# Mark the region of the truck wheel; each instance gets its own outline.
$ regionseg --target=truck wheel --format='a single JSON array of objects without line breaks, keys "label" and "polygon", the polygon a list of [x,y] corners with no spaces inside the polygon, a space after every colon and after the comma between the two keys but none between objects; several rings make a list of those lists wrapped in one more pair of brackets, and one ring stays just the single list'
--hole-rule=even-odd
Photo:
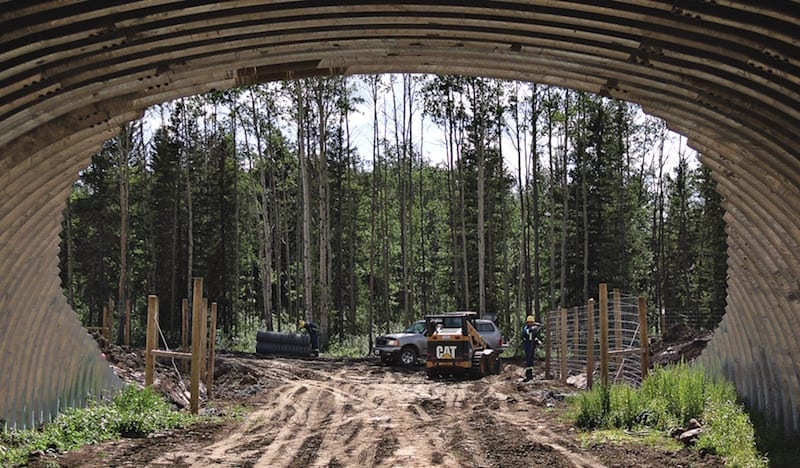
[{"label": "truck wheel", "polygon": [[401,364],[405,367],[410,367],[416,364],[418,357],[418,352],[413,346],[407,345],[401,349],[399,356],[399,360]]}]

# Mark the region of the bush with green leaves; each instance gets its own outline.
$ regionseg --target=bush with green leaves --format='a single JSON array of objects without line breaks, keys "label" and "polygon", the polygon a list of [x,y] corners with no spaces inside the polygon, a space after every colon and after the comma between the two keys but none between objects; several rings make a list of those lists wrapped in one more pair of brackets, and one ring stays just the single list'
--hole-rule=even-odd
[{"label": "bush with green leaves", "polygon": [[167,402],[150,387],[139,389],[133,386],[128,386],[118,393],[109,406],[93,402],[86,408],[74,408],[66,410],[51,423],[46,425],[40,430],[18,430],[4,431],[0,440],[0,466],[17,465],[24,464],[31,453],[50,450],[61,452],[74,450],[84,445],[94,444],[118,438],[122,436],[143,436],[158,431],[185,426],[196,420],[194,416],[171,409]]},{"label": "bush with green leaves", "polygon": [[764,466],[765,461],[759,457],[755,442],[753,426],[748,415],[738,402],[734,387],[730,382],[709,376],[700,368],[682,363],[674,366],[656,369],[643,381],[641,387],[636,389],[627,385],[595,386],[592,390],[576,394],[570,401],[572,417],[578,427],[589,430],[596,429],[632,429],[636,427],[647,427],[665,431],[677,427],[685,427],[693,417],[702,423],[703,431],[696,446],[723,456],[731,466]]},{"label": "bush with green leaves", "polygon": [[367,357],[369,348],[369,338],[365,335],[349,336],[340,342],[338,339],[332,340],[325,354],[335,357],[354,358]]}]

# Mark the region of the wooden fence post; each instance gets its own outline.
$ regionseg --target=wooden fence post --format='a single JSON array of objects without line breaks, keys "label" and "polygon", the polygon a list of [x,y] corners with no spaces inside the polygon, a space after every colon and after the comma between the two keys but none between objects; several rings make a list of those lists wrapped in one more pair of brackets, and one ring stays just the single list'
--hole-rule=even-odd
[{"label": "wooden fence post", "polygon": [[148,295],[148,302],[147,328],[146,333],[146,348],[145,353],[146,357],[145,374],[145,386],[152,386],[154,379],[154,365],[155,357],[152,352],[157,346],[157,336],[156,332],[158,319],[158,297],[154,295]]},{"label": "wooden fence post", "polygon": [[207,340],[208,332],[208,299],[204,297],[202,302],[203,318],[201,325],[201,332],[200,337],[202,341],[201,347],[202,349],[200,360],[201,372],[201,380],[205,381],[207,374],[207,372],[208,338]]},{"label": "wooden fence post", "polygon": [[206,378],[207,398],[211,399],[212,391],[214,375],[215,344],[216,334],[217,310],[217,303],[213,302],[211,305],[210,312],[211,315],[210,320],[208,361]]},{"label": "wooden fence post", "polygon": [[205,321],[205,314],[202,307],[203,301],[203,279],[196,276],[193,280],[192,315],[192,333],[191,344],[192,346],[190,396],[190,409],[193,414],[198,414],[199,410],[199,387],[201,371],[201,355],[203,351],[202,347],[203,343],[201,336],[202,328],[202,321]]},{"label": "wooden fence post", "polygon": [[644,297],[638,297],[638,306],[640,337],[641,359],[641,369],[642,381],[646,378],[649,368],[649,341],[646,302]]},{"label": "wooden fence post", "polygon": [[561,323],[560,330],[561,334],[560,351],[560,363],[561,381],[566,384],[567,372],[567,328],[568,330],[567,321],[567,308],[561,308]]},{"label": "wooden fence post", "polygon": [[599,286],[600,316],[600,350],[601,366],[600,371],[601,382],[604,386],[608,386],[608,301],[608,297],[607,284],[602,282]]},{"label": "wooden fence post", "polygon": [[594,343],[595,339],[594,320],[594,299],[589,299],[587,302],[587,358],[586,367],[587,389],[591,389],[593,384],[594,358]]},{"label": "wooden fence post", "polygon": [[545,359],[545,379],[550,379],[551,377],[550,367],[551,367],[551,357],[552,336],[553,336],[551,323],[550,322],[550,311],[545,311],[546,336]]}]

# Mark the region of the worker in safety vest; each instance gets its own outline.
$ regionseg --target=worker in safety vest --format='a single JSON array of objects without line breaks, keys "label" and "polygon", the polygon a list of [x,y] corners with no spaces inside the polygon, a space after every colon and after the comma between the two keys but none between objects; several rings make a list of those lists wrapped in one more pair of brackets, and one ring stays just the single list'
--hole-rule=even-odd
[{"label": "worker in safety vest", "polygon": [[537,344],[540,344],[539,338],[539,334],[542,324],[535,321],[534,317],[529,315],[526,319],[526,323],[523,327],[522,332],[522,336],[525,354],[526,363],[524,383],[533,380],[533,370],[535,349]]},{"label": "worker in safety vest", "polygon": [[307,322],[303,320],[300,320],[299,324],[299,329],[304,330],[309,333],[311,348],[311,352],[312,356],[319,356],[319,339],[318,326],[312,322]]}]

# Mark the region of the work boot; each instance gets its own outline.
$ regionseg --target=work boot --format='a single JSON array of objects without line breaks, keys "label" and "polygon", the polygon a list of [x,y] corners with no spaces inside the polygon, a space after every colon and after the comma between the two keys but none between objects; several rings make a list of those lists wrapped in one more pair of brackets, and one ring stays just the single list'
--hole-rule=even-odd
[{"label": "work boot", "polygon": [[533,380],[533,369],[529,368],[528,367],[525,371],[525,377],[523,380],[523,382],[528,382],[532,380]]}]

